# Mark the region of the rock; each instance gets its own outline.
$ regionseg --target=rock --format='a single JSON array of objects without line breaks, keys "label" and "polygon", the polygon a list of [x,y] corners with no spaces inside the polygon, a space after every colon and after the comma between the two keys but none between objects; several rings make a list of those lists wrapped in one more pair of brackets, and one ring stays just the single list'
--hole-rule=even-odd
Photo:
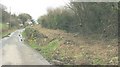
[{"label": "rock", "polygon": [[71,44],[75,44],[75,42],[71,40],[65,40],[64,44],[69,45],[67,44],[73,45]]},{"label": "rock", "polygon": [[52,62],[56,65],[60,65],[64,63],[58,60],[52,60]]},{"label": "rock", "polygon": [[49,37],[44,35],[44,38],[48,38]]},{"label": "rock", "polygon": [[77,33],[73,35],[75,36],[73,37],[76,37],[80,34]]}]

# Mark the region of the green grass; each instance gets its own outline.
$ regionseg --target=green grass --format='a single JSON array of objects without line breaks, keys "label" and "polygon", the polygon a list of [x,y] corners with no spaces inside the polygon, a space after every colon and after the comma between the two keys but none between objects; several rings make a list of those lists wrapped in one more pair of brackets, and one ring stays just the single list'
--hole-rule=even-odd
[{"label": "green grass", "polygon": [[1,38],[8,37],[9,34],[10,36],[10,33],[15,31],[15,29],[10,29],[12,30],[8,30],[4,32],[3,31],[1,35],[0,33]]},{"label": "green grass", "polygon": [[40,51],[40,52],[46,59],[51,60],[52,58],[52,56],[55,51],[59,46],[59,40],[55,39],[57,40],[54,40],[48,44],[43,46],[40,46],[38,45],[33,41],[32,40],[28,42],[31,44],[29,44],[32,48],[37,50]]},{"label": "green grass", "polygon": [[2,29],[2,23],[0,23],[0,29]]},{"label": "green grass", "polygon": [[98,65],[99,65],[104,63],[103,59],[98,58],[94,58],[96,59],[93,59],[93,64]]},{"label": "green grass", "polygon": [[16,30],[12,28],[10,29],[9,30],[9,26],[6,24],[0,22],[0,30],[1,34],[0,32],[0,38],[3,38],[8,36],[11,32],[15,31]]},{"label": "green grass", "polygon": [[[52,59],[52,56],[55,51],[59,46],[59,40],[57,40],[57,39],[50,42],[49,44],[41,46],[37,45],[35,41],[31,39],[32,40],[28,39],[30,40],[27,40],[30,47],[37,50],[37,51],[41,51],[40,52],[45,58],[49,60]],[[24,38],[25,37],[25,33],[23,33]]]},{"label": "green grass", "polygon": [[[40,43],[40,40],[38,39],[38,40],[35,40],[34,37],[31,37],[31,39],[30,38],[28,38],[29,36],[25,36],[31,32],[32,33],[32,31],[31,30],[28,32],[25,33],[23,32],[23,36],[26,37],[26,41],[28,41],[28,43],[32,48],[35,49],[38,51],[43,55],[43,57],[45,57],[50,62],[54,64],[54,62],[52,60],[57,60],[63,62],[64,64],[82,64],[82,63],[86,63],[87,64],[88,63],[88,64],[93,64],[94,65],[108,64],[108,62],[110,62],[111,61],[111,63],[113,63],[113,64],[117,64],[117,59],[118,59],[118,57],[114,57],[112,59],[110,59],[111,58],[110,55],[114,55],[115,53],[113,53],[113,54],[111,53],[109,54],[107,51],[109,50],[108,48],[105,47],[106,49],[108,49],[108,50],[104,50],[105,51],[105,53],[108,53],[108,56],[101,56],[99,55],[99,51],[101,54],[104,54],[104,52],[103,51],[101,52],[102,49],[104,49],[104,46],[103,47],[99,47],[100,45],[102,45],[104,42],[103,43],[98,43],[98,46],[95,45],[92,45],[90,44],[90,46],[93,46],[94,48],[91,49],[91,48],[89,49],[89,46],[83,44],[88,44],[88,43],[82,43],[83,45],[78,46],[78,45],[76,46],[76,45],[72,46],[70,45],[63,44],[61,43],[62,41],[59,41],[59,39],[56,38],[56,39],[51,41],[51,42],[48,43],[47,41],[47,44],[44,44],[44,45],[42,44],[42,45],[38,45],[36,42],[39,42]],[[97,40],[94,40],[92,41],[92,39],[90,40],[90,43]],[[89,40],[86,40],[86,42],[88,42]],[[61,43],[61,48],[59,43]],[[98,50],[97,47],[99,47]],[[95,49],[96,49],[96,52],[95,52]],[[33,33],[34,35],[35,33]],[[94,48],[96,48],[94,49]],[[99,48],[101,48],[99,49]],[[113,49],[111,48],[111,49]],[[29,29],[28,29],[29,30]],[[33,31],[34,32],[34,31]],[[92,37],[92,36],[91,36]],[[39,38],[39,37],[38,37]],[[42,39],[42,38],[41,38]],[[43,38],[44,39],[44,38]],[[90,38],[89,39],[90,39]],[[98,38],[99,39],[99,38]],[[45,41],[46,42],[46,41]],[[64,42],[63,42],[64,43]],[[97,44],[97,43],[96,43]],[[100,45],[99,45],[100,44]],[[106,55],[106,54],[105,54]],[[109,59],[110,59],[110,60]]]},{"label": "green grass", "polygon": [[8,25],[0,22],[0,32],[1,30],[0,37],[2,38],[6,36],[10,33],[8,30]]},{"label": "green grass", "polygon": [[59,46],[59,40],[55,39],[57,40],[54,40],[47,45],[41,47],[41,51],[43,54],[44,55],[48,58],[51,59],[52,57],[52,53],[54,53],[54,52]]},{"label": "green grass", "polygon": [[39,49],[39,46],[34,42],[36,41],[31,40],[30,42],[29,40],[29,44],[32,48],[36,49]]},{"label": "green grass", "polygon": [[8,25],[6,24],[0,23],[0,29],[8,29]]},{"label": "green grass", "polygon": [[[39,45],[36,43],[36,39],[33,38],[35,37],[30,38],[26,35],[30,33],[26,31],[28,30],[26,30],[22,33],[23,37],[25,37],[25,40],[32,48],[37,50],[41,52],[39,53],[43,53],[41,54],[45,56],[44,57],[48,58],[46,59],[51,59],[53,54],[55,51],[59,46],[59,40],[57,39],[52,41],[47,44],[43,45]],[[34,32],[34,34],[35,34],[35,33]],[[29,39],[28,40],[28,38],[29,38]]]},{"label": "green grass", "polygon": [[22,33],[23,38],[24,37],[26,37],[26,34],[24,30]]}]

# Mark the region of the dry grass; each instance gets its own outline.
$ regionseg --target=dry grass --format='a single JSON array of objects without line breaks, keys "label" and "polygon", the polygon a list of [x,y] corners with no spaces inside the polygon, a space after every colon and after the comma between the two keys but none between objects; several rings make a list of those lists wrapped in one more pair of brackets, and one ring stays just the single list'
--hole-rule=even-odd
[{"label": "dry grass", "polygon": [[93,40],[87,39],[82,36],[74,36],[74,34],[72,33],[66,33],[65,31],[59,30],[54,30],[43,28],[39,25],[35,25],[37,26],[32,27],[37,30],[41,33],[42,33],[48,37],[46,40],[59,39],[60,41],[59,40],[60,45],[58,49],[56,49],[52,56],[54,60],[58,60],[62,62],[64,63],[62,64],[118,64],[118,54],[117,39],[113,39],[107,42],[102,40]]}]

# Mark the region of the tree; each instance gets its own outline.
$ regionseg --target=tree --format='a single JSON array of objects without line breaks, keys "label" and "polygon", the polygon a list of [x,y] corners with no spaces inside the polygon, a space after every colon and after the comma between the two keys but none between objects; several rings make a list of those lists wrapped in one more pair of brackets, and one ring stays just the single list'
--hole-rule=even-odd
[{"label": "tree", "polygon": [[10,13],[6,12],[7,11],[2,11],[2,22],[5,23],[9,22],[10,18]]},{"label": "tree", "polygon": [[19,22],[21,21],[19,21],[17,16],[14,14],[12,14],[6,11],[7,8],[3,5],[0,4],[0,22],[2,22],[4,24],[9,23],[9,29],[14,27],[18,28],[19,26]]},{"label": "tree", "polygon": [[68,8],[62,7],[54,9],[48,9],[48,13],[46,15],[42,16],[38,19],[38,22],[41,23],[42,26],[48,28],[56,29],[56,28],[60,29],[65,30],[68,32],[72,32],[76,33],[76,32],[78,33],[86,36],[87,35],[91,35],[96,34],[102,36],[106,35],[112,37],[110,36],[114,37],[114,35],[117,35],[117,29],[118,25],[117,27],[118,22],[117,17],[118,19],[118,4],[114,2],[115,3],[109,2],[111,3],[99,2],[101,3],[93,2],[92,3],[86,2],[69,2],[71,3],[66,6],[70,8]]},{"label": "tree", "polygon": [[5,23],[9,22],[10,15],[11,14],[6,11],[4,10],[6,10],[6,6],[5,6],[1,4],[0,5],[0,21]]},{"label": "tree", "polygon": [[74,13],[70,10],[64,7],[59,7],[61,8],[52,9],[48,9],[47,12],[48,12],[47,15],[42,16],[39,18],[38,19],[38,23],[40,23],[43,27],[55,29],[62,29],[68,31],[69,31],[74,28],[69,27],[73,25],[72,23],[74,18]]},{"label": "tree", "polygon": [[10,27],[14,28],[18,28],[19,26],[19,22],[20,22],[15,14],[12,14],[10,17],[10,22],[9,20],[10,24]]},{"label": "tree", "polygon": [[2,16],[3,10],[4,12],[6,8],[7,7],[1,4],[0,5],[0,22],[2,22],[2,18],[3,14]]},{"label": "tree", "polygon": [[32,18],[29,14],[23,13],[22,13],[18,15],[18,17],[22,22],[24,26],[26,24],[24,23],[28,20],[31,20]]},{"label": "tree", "polygon": [[[69,6],[68,4],[67,6],[72,10],[73,10],[76,15],[77,24],[82,24],[82,27],[76,26],[77,27],[80,29],[78,31],[85,34],[91,34],[89,33],[94,34],[92,33],[96,34],[95,33],[99,34],[103,34],[104,33],[103,31],[105,28],[107,35],[111,33],[112,33],[111,36],[112,34],[118,32],[116,31],[117,29],[117,10],[118,12],[117,7],[117,3],[101,3],[93,2],[95,3],[90,3],[86,2],[88,3],[82,2],[70,2]],[[107,32],[108,31],[110,32]]]}]

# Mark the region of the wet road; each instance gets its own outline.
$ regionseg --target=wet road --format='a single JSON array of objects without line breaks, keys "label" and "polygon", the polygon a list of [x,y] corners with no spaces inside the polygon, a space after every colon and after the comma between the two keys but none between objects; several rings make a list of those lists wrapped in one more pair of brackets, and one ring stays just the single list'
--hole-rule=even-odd
[{"label": "wet road", "polygon": [[[5,65],[50,65],[50,63],[43,58],[42,55],[41,55],[36,51],[27,45],[24,44],[22,40],[21,42],[22,37],[21,32],[24,30],[18,30],[14,32],[10,35],[10,36],[0,40],[0,54],[1,52],[0,57],[0,64]],[[2,64],[1,62],[2,60]]]}]

